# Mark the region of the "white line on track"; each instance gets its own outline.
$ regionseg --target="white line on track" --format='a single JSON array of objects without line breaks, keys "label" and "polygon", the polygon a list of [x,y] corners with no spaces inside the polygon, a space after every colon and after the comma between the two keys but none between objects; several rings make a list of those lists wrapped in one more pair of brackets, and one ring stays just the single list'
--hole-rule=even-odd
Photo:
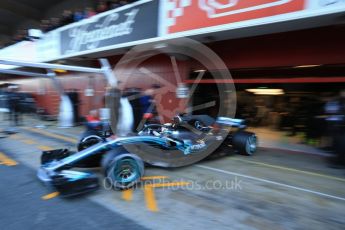
[{"label": "white line on track", "polygon": [[229,171],[224,170],[211,167],[203,165],[195,165],[193,166],[197,167],[213,171],[226,174],[231,175],[237,176],[249,179],[267,183],[276,185],[292,189],[309,193],[317,195],[335,199],[343,201],[345,201],[345,198],[331,195],[324,193],[319,192],[303,188],[290,185],[277,182],[269,180],[251,176],[246,175]]}]

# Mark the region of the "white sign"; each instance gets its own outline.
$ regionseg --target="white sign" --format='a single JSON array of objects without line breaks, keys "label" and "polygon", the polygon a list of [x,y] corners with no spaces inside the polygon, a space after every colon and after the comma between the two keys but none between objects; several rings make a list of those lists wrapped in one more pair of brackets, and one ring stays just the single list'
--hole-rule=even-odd
[{"label": "white sign", "polygon": [[86,89],[85,90],[85,96],[89,97],[94,96],[94,89],[90,88]]},{"label": "white sign", "polygon": [[177,88],[176,89],[176,97],[181,99],[184,98],[188,98],[189,96],[189,88],[184,84],[179,84]]},{"label": "white sign", "polygon": [[102,120],[109,120],[110,118],[110,109],[108,108],[101,108],[99,111],[101,121]]}]

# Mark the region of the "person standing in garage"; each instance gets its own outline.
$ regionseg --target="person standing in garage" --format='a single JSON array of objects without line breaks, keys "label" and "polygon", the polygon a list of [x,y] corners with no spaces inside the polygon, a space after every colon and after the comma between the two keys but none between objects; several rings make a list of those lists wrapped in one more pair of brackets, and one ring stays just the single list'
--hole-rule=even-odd
[{"label": "person standing in garage", "polygon": [[338,108],[335,115],[333,117],[334,123],[333,134],[334,146],[334,150],[336,154],[336,158],[335,158],[333,163],[338,166],[340,165],[344,166],[345,164],[345,90],[343,90],[340,94],[339,98],[336,101],[338,106],[336,107]]},{"label": "person standing in garage", "polygon": [[18,86],[9,86],[8,101],[9,109],[10,121],[11,121],[13,126],[17,126],[19,125],[20,115],[20,98],[18,92],[17,94]]}]

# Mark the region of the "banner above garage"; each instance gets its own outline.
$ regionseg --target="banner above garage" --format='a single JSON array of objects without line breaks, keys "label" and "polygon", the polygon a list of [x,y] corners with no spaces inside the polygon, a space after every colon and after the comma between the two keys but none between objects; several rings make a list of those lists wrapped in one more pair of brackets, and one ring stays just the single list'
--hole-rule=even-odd
[{"label": "banner above garage", "polygon": [[[273,33],[297,29],[325,26],[314,22],[306,22],[307,18],[314,18],[324,15],[334,15],[340,12],[345,12],[345,0],[241,0],[140,0],[133,3],[99,14],[88,19],[62,27],[48,33],[38,44],[38,49],[37,53],[39,61],[49,61],[97,53],[100,58],[105,51],[108,56],[113,51],[126,47],[157,41],[163,41],[167,39],[189,36],[191,37],[206,34],[218,33],[219,39],[228,39],[234,37],[253,36],[260,34],[256,26],[264,26],[265,30],[260,33]],[[278,24],[285,23],[285,25],[272,28],[269,26]],[[242,28],[246,28],[246,35],[241,34]],[[305,23],[300,23],[302,19]],[[231,31],[236,31],[229,35]],[[327,23],[332,24],[329,20]]]},{"label": "banner above garage", "polygon": [[129,42],[156,37],[158,36],[157,32],[158,16],[158,1],[141,1],[140,4],[133,4],[103,13],[82,21],[82,23],[73,24],[60,31],[61,41],[61,55],[67,55],[95,49],[103,48],[114,45]]},{"label": "banner above garage", "polygon": [[112,55],[120,49],[146,43],[188,36],[204,42],[207,37],[211,37],[213,41],[261,35],[330,25],[338,23],[345,11],[345,0],[218,0],[139,0],[132,3],[62,27],[47,33],[32,45],[36,51],[24,55],[22,46],[13,45],[0,50],[0,57],[21,60],[29,56],[31,61],[46,62],[73,57],[78,57],[98,53],[92,57],[104,57],[104,55]]},{"label": "banner above garage", "polygon": [[37,52],[36,61],[41,62],[45,62],[57,60],[69,57],[81,56],[87,53],[92,53],[104,50],[113,50],[114,45],[120,46],[125,43],[146,39],[158,37],[158,9],[159,1],[155,0],[142,0],[115,9],[98,14],[90,18],[58,28],[45,34],[42,38],[37,41]]},{"label": "banner above garage", "polygon": [[168,15],[166,22],[166,27],[164,33],[169,34],[178,32],[204,28],[214,26],[249,20],[293,12],[304,10],[304,0],[254,0],[250,1],[244,0],[231,0],[227,1],[207,0],[200,0],[196,1],[188,0],[174,0],[169,2],[165,1],[164,5],[165,11],[165,15]]},{"label": "banner above garage", "polygon": [[237,29],[259,25],[268,24],[279,22],[306,18],[345,11],[345,0],[250,0],[252,1],[244,0],[171,0],[167,1],[161,1],[161,15],[164,15],[160,19],[160,35],[164,36],[177,33],[200,34],[233,29]]}]

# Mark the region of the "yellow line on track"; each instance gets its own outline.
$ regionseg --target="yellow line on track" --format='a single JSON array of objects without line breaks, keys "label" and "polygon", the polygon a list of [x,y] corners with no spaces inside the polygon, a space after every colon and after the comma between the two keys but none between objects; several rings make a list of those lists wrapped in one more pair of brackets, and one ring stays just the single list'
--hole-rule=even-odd
[{"label": "yellow line on track", "polygon": [[54,138],[66,141],[72,143],[78,143],[78,140],[74,138],[64,136],[56,134],[55,134],[45,131],[33,128],[25,127],[22,128],[22,129],[37,133]]},{"label": "yellow line on track", "polygon": [[54,148],[47,146],[41,145],[37,147],[39,149],[43,151],[49,151],[54,149]]},{"label": "yellow line on track", "polygon": [[42,196],[43,201],[44,200],[48,200],[56,197],[59,195],[59,192],[55,192],[48,194],[44,196]]},{"label": "yellow line on track", "polygon": [[144,192],[145,198],[147,209],[153,212],[158,212],[158,209],[155,197],[155,193],[153,188],[150,186],[145,186],[144,188]]},{"label": "yellow line on track", "polygon": [[32,144],[36,144],[38,143],[30,139],[25,139],[21,141],[24,142],[25,144],[34,145]]},{"label": "yellow line on track", "polygon": [[7,166],[14,166],[18,164],[16,161],[10,158],[4,154],[5,153],[0,152],[0,164],[3,164]]},{"label": "yellow line on track", "polygon": [[166,187],[170,187],[185,186],[191,184],[190,182],[171,182],[169,183],[163,183],[151,184],[144,186],[147,187],[157,188]]},{"label": "yellow line on track", "polygon": [[337,177],[324,174],[317,173],[308,171],[300,170],[292,168],[276,165],[269,164],[261,162],[248,160],[233,158],[235,160],[244,162],[249,163],[260,165],[266,167],[278,169],[288,171],[299,173],[303,174],[310,175],[318,177],[322,177],[324,178],[331,179],[343,182],[345,182],[345,179]]},{"label": "yellow line on track", "polygon": [[149,180],[162,179],[166,179],[170,177],[167,176],[144,176],[146,177],[142,177],[141,180]]},{"label": "yellow line on track", "polygon": [[132,189],[129,189],[122,191],[122,198],[127,201],[131,201],[133,197],[133,191]]}]

